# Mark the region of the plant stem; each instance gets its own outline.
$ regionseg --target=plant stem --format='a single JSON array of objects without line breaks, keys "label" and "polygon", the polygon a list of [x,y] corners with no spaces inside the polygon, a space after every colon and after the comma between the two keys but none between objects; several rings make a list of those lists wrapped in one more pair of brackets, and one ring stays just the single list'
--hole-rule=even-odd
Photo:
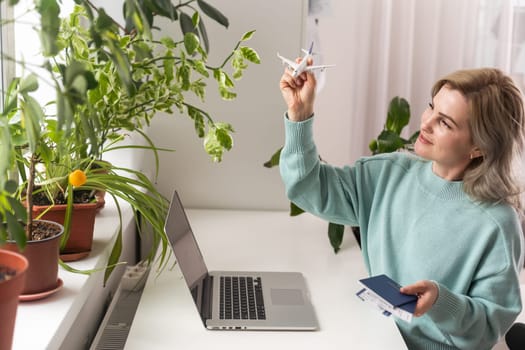
[{"label": "plant stem", "polygon": [[192,108],[199,111],[202,114],[206,117],[209,123],[210,124],[214,127],[215,123],[213,119],[208,113],[201,109],[196,107],[195,106],[188,103],[182,102],[182,105],[187,107],[188,108]]},{"label": "plant stem", "polygon": [[221,69],[224,68],[224,67],[234,54],[235,52],[239,47],[242,41],[243,40],[239,40],[234,48],[231,52],[229,56],[225,59],[220,67]]},{"label": "plant stem", "polygon": [[177,9],[181,7],[188,6],[190,6],[188,5],[196,0],[190,0],[183,3],[178,4],[180,5],[176,5],[175,4],[174,9]]},{"label": "plant stem", "polygon": [[27,207],[27,217],[26,234],[28,241],[32,239],[32,226],[33,196],[34,185],[35,171],[35,167],[37,160],[37,155],[33,153],[31,157],[30,163],[29,174],[27,189],[26,197]]}]

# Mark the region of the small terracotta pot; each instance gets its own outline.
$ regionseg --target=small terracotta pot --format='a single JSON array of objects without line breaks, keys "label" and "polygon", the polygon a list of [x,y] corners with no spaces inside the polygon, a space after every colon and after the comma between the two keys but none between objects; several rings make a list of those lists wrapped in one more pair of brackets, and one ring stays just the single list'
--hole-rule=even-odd
[{"label": "small terracotta pot", "polygon": [[[92,248],[95,220],[98,209],[104,206],[104,199],[99,198],[97,202],[93,203],[78,204],[74,204],[71,222],[70,235],[64,247],[60,249],[60,256],[63,261],[76,261],[88,256]],[[55,205],[48,210],[41,218],[59,223],[63,225],[64,223],[67,204],[62,205]],[[49,206],[33,206],[33,217],[36,217],[49,208]]]},{"label": "small terracotta pot", "polygon": [[57,226],[57,234],[52,237],[40,240],[28,241],[22,253],[14,241],[7,242],[2,248],[21,254],[28,260],[29,264],[26,274],[26,282],[22,294],[27,295],[42,293],[56,288],[58,281],[58,271],[60,238],[63,233],[63,226],[55,222],[51,222],[46,220],[36,220],[54,224]]},{"label": "small terracotta pot", "polygon": [[4,266],[17,272],[13,277],[8,280],[0,282],[0,324],[2,329],[0,339],[0,350],[11,349],[17,309],[19,301],[19,296],[23,289],[26,278],[26,272],[28,268],[28,261],[23,255],[6,250],[0,249],[0,266]]}]

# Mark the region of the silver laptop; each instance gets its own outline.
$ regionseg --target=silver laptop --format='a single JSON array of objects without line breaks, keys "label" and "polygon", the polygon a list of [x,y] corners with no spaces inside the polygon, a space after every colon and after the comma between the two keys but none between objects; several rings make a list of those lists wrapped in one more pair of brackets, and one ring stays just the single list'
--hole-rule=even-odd
[{"label": "silver laptop", "polygon": [[173,250],[175,257],[206,328],[216,330],[318,330],[318,325],[303,275],[297,272],[272,272],[208,271],[177,192],[175,191],[173,195],[165,225],[165,230]]}]

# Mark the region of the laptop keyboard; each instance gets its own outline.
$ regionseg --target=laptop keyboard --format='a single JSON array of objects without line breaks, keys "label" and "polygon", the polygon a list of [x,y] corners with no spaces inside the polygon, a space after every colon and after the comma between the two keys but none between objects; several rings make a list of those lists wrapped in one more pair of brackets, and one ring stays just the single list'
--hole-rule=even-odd
[{"label": "laptop keyboard", "polygon": [[262,320],[266,319],[266,315],[263,296],[261,278],[259,277],[231,276],[220,276],[220,311],[219,315],[220,319],[239,319]]}]

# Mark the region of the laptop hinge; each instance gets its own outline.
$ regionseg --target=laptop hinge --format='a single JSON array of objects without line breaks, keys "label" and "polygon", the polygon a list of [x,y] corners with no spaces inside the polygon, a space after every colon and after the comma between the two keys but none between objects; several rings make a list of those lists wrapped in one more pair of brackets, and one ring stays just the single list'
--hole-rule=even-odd
[{"label": "laptop hinge", "polygon": [[213,276],[208,274],[203,281],[203,291],[201,309],[201,316],[204,322],[207,320],[212,318],[212,314],[213,282]]}]

